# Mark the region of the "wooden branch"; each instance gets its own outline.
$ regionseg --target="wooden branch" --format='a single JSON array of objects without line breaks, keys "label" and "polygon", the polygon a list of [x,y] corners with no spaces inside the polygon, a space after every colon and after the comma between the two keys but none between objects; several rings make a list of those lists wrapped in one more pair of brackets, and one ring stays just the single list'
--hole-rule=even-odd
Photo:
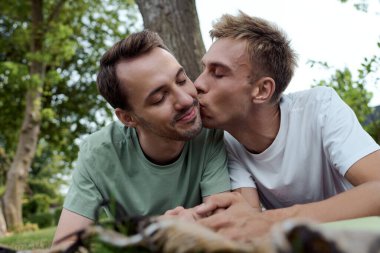
[{"label": "wooden branch", "polygon": [[50,26],[51,22],[55,20],[59,15],[61,9],[67,0],[59,0],[55,5],[47,20],[46,24],[47,30],[49,26]]}]

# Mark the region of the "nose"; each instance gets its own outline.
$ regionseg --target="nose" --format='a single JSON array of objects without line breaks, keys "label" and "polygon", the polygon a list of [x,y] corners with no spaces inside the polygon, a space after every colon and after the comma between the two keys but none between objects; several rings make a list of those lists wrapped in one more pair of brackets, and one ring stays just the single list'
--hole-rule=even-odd
[{"label": "nose", "polygon": [[208,92],[208,90],[205,80],[204,81],[205,77],[204,73],[205,72],[201,73],[195,81],[194,84],[197,90],[198,94],[203,94]]},{"label": "nose", "polygon": [[[177,90],[176,95],[176,99],[175,104],[174,106],[176,110],[183,110],[184,108],[188,108],[193,105],[194,101],[196,95],[192,96],[192,95],[193,94],[185,89],[180,88],[182,87],[178,87]],[[195,89],[194,92],[195,94]]]}]

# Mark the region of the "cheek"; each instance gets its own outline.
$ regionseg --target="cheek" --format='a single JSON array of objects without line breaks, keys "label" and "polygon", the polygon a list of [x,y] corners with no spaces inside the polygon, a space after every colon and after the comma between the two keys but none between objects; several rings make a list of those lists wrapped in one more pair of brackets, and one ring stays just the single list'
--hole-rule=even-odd
[{"label": "cheek", "polygon": [[145,118],[154,120],[155,121],[166,120],[169,118],[171,118],[174,112],[172,105],[172,104],[167,101],[162,105],[160,106],[148,107],[150,108],[145,108],[142,113],[143,114]]},{"label": "cheek", "polygon": [[191,96],[195,98],[198,94],[196,88],[194,84],[191,84],[190,86],[189,84],[186,90],[187,93]]},{"label": "cheek", "polygon": [[213,98],[214,96],[213,100],[220,106],[229,106],[232,100],[231,91],[227,90],[228,89],[224,89],[218,88],[220,89],[216,89]]},{"label": "cheek", "polygon": [[245,95],[238,92],[238,91],[228,90],[230,91],[226,91],[219,93],[215,100],[215,104],[219,107],[221,112],[233,112],[238,113],[245,108],[246,103],[247,103]]}]

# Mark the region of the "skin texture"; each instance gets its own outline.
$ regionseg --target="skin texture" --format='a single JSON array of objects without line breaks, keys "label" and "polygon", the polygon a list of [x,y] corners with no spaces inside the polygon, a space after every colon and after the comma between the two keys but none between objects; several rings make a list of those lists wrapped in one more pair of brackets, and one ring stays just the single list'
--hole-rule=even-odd
[{"label": "skin texture", "polygon": [[[249,83],[250,62],[246,53],[246,41],[222,38],[215,41],[202,60],[204,70],[195,82],[198,91],[202,118],[205,126],[224,129],[232,135],[252,153],[261,153],[269,147],[276,137],[280,126],[280,112],[279,105],[271,100],[275,87],[275,81],[269,77],[260,77]],[[375,215],[380,215],[380,151],[378,150],[364,157],[351,166],[345,176],[348,181],[357,187],[322,201],[261,212],[258,194],[256,188],[242,188],[233,193],[222,193],[209,198],[195,210],[201,218],[198,222],[229,238],[242,241],[246,241],[254,237],[266,234],[274,224],[289,218],[306,218],[321,222],[333,221]]]},{"label": "skin texture", "polygon": [[[122,61],[117,65],[117,75],[123,83],[130,100],[133,110],[128,111],[117,108],[115,111],[119,119],[127,126],[136,128],[138,133],[140,144],[147,156],[157,163],[164,163],[176,158],[181,151],[185,141],[194,137],[200,132],[202,125],[200,116],[196,90],[193,84],[186,75],[183,69],[172,55],[163,49],[155,48],[150,52],[132,60]],[[162,66],[165,66],[164,72]]]},{"label": "skin texture", "polygon": [[[253,87],[248,81],[250,70],[247,56],[245,52],[246,43],[242,41],[236,42],[232,40],[225,40],[216,42],[202,60],[203,71],[196,81],[196,86],[198,91],[198,95],[201,105],[202,121],[205,126],[211,128],[228,128],[231,124],[236,125],[236,121],[249,111],[250,95]],[[220,54],[223,49],[228,47],[228,50]],[[218,58],[214,57],[215,54],[221,55]]]},{"label": "skin texture", "polygon": [[[132,107],[132,111],[128,111],[118,108],[114,110],[120,121],[127,126],[136,128],[138,135],[141,147],[148,159],[157,164],[167,164],[177,159],[183,148],[185,141],[195,137],[201,130],[202,126],[196,89],[193,84],[187,76],[183,68],[171,54],[160,48],[156,48],[143,55],[131,60],[126,60],[122,61],[117,64],[117,74],[122,84],[130,99],[129,102]],[[93,223],[92,220],[70,211],[66,209],[63,209],[53,243],[54,246],[63,237]],[[75,237],[66,239],[63,243],[70,244],[75,240]]]}]

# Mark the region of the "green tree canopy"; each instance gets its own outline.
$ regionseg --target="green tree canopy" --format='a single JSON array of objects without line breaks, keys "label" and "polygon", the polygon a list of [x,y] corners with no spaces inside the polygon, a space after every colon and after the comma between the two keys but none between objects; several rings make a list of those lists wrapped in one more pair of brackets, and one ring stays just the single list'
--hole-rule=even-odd
[{"label": "green tree canopy", "polygon": [[[378,75],[380,67],[380,53],[379,53],[369,58],[365,57],[360,67],[354,75],[346,66],[343,70],[335,69],[334,72],[328,80],[322,80],[316,81],[315,86],[326,86],[334,88],[342,99],[348,104],[355,113],[359,121],[367,132],[380,144],[380,119],[372,121],[369,120],[369,116],[374,112],[374,108],[369,105],[373,95],[370,91],[367,90],[367,84],[370,83],[378,85],[380,78]],[[310,62],[313,67],[316,64],[323,66],[328,69],[334,69],[326,63],[311,61]],[[377,44],[380,50],[380,43]]]},{"label": "green tree canopy", "polygon": [[[0,4],[0,112],[0,186],[5,184],[5,171],[15,154],[25,109],[25,94],[33,87],[41,93],[41,111],[40,132],[34,159],[29,172],[31,182],[27,192],[30,196],[42,190],[41,183],[56,185],[56,187],[44,188],[47,195],[54,197],[58,190],[62,174],[72,167],[78,151],[78,138],[94,131],[111,119],[113,113],[97,92],[95,82],[99,59],[108,47],[128,34],[131,29],[135,29],[137,8],[131,0],[42,0],[38,1],[42,6],[42,22],[36,31],[32,29],[33,0],[29,1],[13,0],[2,0]],[[44,73],[38,76],[31,74],[30,67],[33,61],[42,64]],[[33,53],[30,41],[37,36],[41,39],[41,50]],[[52,188],[56,193],[51,193]]]}]

